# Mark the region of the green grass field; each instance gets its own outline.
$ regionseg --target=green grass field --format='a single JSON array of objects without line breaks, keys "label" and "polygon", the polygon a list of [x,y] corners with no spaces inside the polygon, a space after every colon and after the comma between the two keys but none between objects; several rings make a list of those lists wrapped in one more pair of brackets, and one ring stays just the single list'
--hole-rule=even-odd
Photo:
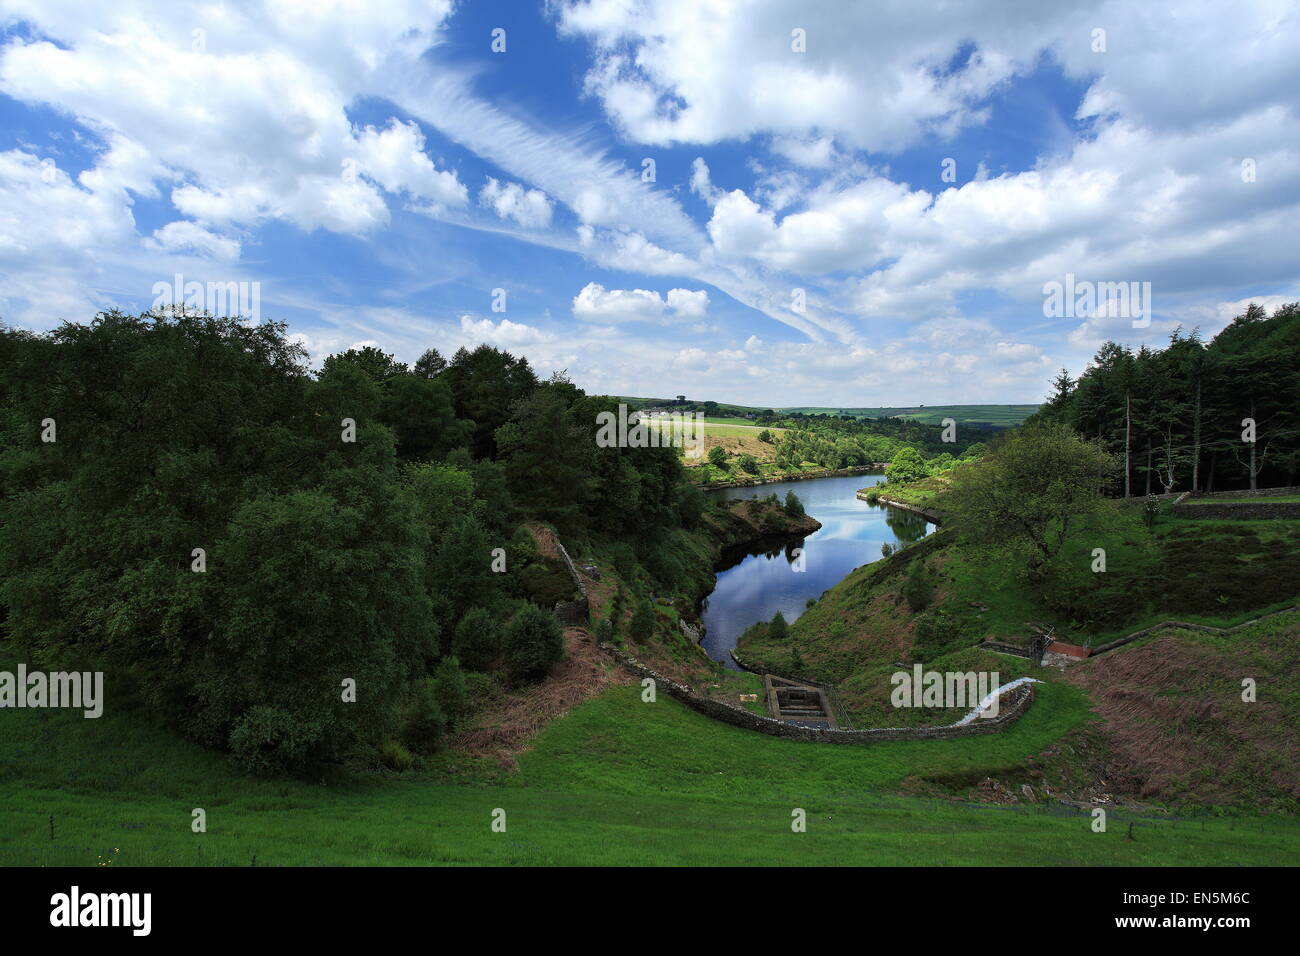
[{"label": "green grass field", "polygon": [[[422,774],[363,774],[322,782],[257,780],[234,771],[224,759],[177,739],[135,714],[109,711],[97,721],[66,712],[8,711],[0,725],[0,865],[623,864],[952,864],[1228,865],[1295,862],[1300,836],[1292,819],[1275,817],[1177,818],[1111,812],[1107,833],[1093,833],[1089,814],[1056,804],[1010,809],[888,794],[906,779],[974,776],[1016,764],[1089,718],[1083,693],[1061,684],[1046,688],[1027,715],[1004,733],[956,741],[886,743],[863,747],[806,744],[765,737],[709,721],[667,698],[642,704],[638,688],[619,688],[589,702],[542,733],[514,774],[450,756]],[[207,833],[191,832],[191,811],[198,806],[207,812]],[[807,833],[791,832],[792,810],[807,811]],[[505,810],[506,832],[491,831],[492,814]]]}]

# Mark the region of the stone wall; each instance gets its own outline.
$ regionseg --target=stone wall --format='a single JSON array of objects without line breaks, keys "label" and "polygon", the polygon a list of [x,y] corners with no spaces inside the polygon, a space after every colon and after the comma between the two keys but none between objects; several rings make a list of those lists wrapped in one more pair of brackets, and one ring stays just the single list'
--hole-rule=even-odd
[{"label": "stone wall", "polygon": [[1211,626],[1171,620],[1146,628],[1093,648],[1090,656],[1095,657],[1100,654],[1108,652],[1141,638],[1165,629],[1180,629],[1215,634],[1228,634],[1251,626],[1260,622],[1280,615],[1292,613],[1300,609],[1299,605],[1279,610],[1228,628],[1219,628]]},{"label": "stone wall", "polygon": [[808,677],[789,673],[781,674],[772,674],[760,668],[751,667],[737,654],[737,650],[734,646],[729,653],[731,658],[742,670],[762,676],[768,676],[791,680],[817,687],[822,691],[836,721],[840,728],[852,728],[852,722],[839,696],[835,685]]},{"label": "stone wall", "polygon": [[1198,498],[1174,506],[1171,513],[1177,517],[1208,519],[1279,519],[1300,520],[1300,502],[1269,502],[1262,500],[1245,500],[1225,501],[1221,503],[1203,498]]},{"label": "stone wall", "polygon": [[1198,499],[1210,499],[1214,500],[1223,499],[1252,498],[1258,497],[1292,495],[1300,494],[1300,486],[1291,486],[1289,487],[1276,487],[1272,488],[1235,490],[1208,493],[1202,492],[1195,493],[1194,497]]},{"label": "stone wall", "polygon": [[820,729],[796,726],[719,701],[698,696],[687,687],[658,673],[613,645],[603,642],[600,647],[608,652],[626,668],[636,675],[653,679],[657,688],[690,708],[715,720],[745,729],[792,740],[844,744],[867,744],[880,741],[950,739],[996,732],[1010,725],[1025,712],[1033,698],[1032,684],[1025,684],[1009,692],[996,717],[977,719],[967,724],[933,727],[850,729]]},{"label": "stone wall", "polygon": [[931,523],[938,525],[942,524],[944,515],[936,510],[893,500],[883,495],[877,494],[872,499],[870,491],[860,491],[856,493],[856,497],[862,500],[884,505],[918,514]]}]

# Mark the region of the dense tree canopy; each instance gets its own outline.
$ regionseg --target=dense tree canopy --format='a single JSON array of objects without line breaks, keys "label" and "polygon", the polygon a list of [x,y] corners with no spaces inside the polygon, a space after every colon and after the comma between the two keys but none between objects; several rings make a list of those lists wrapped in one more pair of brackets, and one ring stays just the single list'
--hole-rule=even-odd
[{"label": "dense tree canopy", "polygon": [[1278,307],[1271,317],[1253,303],[1207,345],[1194,330],[1189,336],[1175,330],[1166,348],[1134,350],[1108,341],[1097,353],[1091,365],[1074,382],[1064,369],[1053,383],[1053,393],[1036,419],[1063,422],[1099,441],[1120,459],[1118,493],[1122,495],[1292,485],[1300,468],[1300,302]]},{"label": "dense tree canopy", "polygon": [[461,666],[496,672],[514,682],[540,679],[564,651],[552,616],[530,603],[555,590],[522,522],[536,517],[595,539],[639,532],[646,543],[700,512],[673,449],[597,448],[596,414],[617,404],[587,395],[560,376],[540,384],[526,361],[485,345],[444,362],[434,349],[425,352],[415,370],[370,346],[327,357],[316,375],[282,326],[174,312],[132,316],[111,312],[40,335],[0,328],[0,638],[41,658],[105,669],[111,694],[124,688],[194,740],[231,752],[245,767],[264,772],[293,771],[394,745],[433,746],[457,716]]}]

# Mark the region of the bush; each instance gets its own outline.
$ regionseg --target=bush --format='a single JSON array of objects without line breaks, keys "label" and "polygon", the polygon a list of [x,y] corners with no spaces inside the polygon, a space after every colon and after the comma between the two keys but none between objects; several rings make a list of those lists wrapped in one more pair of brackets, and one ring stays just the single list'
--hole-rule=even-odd
[{"label": "bush", "polygon": [[502,641],[500,629],[496,619],[492,613],[482,608],[472,608],[457,625],[452,649],[455,656],[467,669],[480,671],[488,669],[500,654]]},{"label": "bush", "polygon": [[888,542],[886,542],[881,545],[881,553],[883,558],[889,558],[895,552],[895,548],[893,544]]},{"label": "bush", "polygon": [[683,486],[679,495],[676,507],[678,518],[684,528],[693,529],[698,526],[707,502],[703,492],[695,485],[687,483]]},{"label": "bush", "polygon": [[654,634],[656,621],[656,614],[649,601],[642,599],[638,603],[630,623],[630,634],[639,642],[643,642],[651,638]]},{"label": "bush", "polygon": [[932,582],[924,558],[916,558],[910,565],[902,590],[903,595],[912,611],[917,612],[924,611],[930,604],[932,597]]},{"label": "bush", "polygon": [[553,615],[533,605],[523,605],[506,626],[504,639],[506,662],[511,680],[517,684],[537,682],[546,676],[552,666],[564,658],[564,641],[562,629]]},{"label": "bush", "polygon": [[773,434],[770,430],[764,429],[757,435],[759,441],[770,444],[774,443],[774,438]]},{"label": "bush", "polygon": [[439,747],[447,727],[447,720],[438,702],[434,679],[425,678],[416,682],[411,688],[401,726],[400,735],[403,745],[417,752],[430,753]]},{"label": "bush", "polygon": [[783,641],[787,640],[789,636],[788,625],[781,611],[777,611],[769,623],[768,634],[771,639],[778,641]]},{"label": "bush", "polygon": [[760,470],[756,459],[751,454],[741,454],[738,458],[738,464],[741,469],[747,473],[752,474],[757,474]]},{"label": "bush", "polygon": [[637,569],[637,561],[635,551],[627,542],[618,542],[608,550],[615,569],[621,579],[629,584],[634,582]]},{"label": "bush", "polygon": [[558,602],[575,600],[576,589],[572,578],[564,566],[558,562],[530,563],[520,572],[519,580],[526,596],[537,605],[549,610]]},{"label": "bush", "polygon": [[707,452],[707,458],[710,464],[720,468],[726,468],[727,455],[725,450],[720,446],[715,446]]},{"label": "bush", "polygon": [[440,662],[433,678],[433,691],[439,707],[445,716],[448,729],[453,728],[460,723],[468,712],[468,704],[465,677],[455,656],[451,656]]},{"label": "bush", "polygon": [[534,537],[525,527],[519,526],[514,531],[507,546],[507,552],[508,570],[521,569],[530,562],[536,560],[538,553]]},{"label": "bush", "polygon": [[1153,495],[1148,495],[1144,501],[1142,514],[1144,522],[1147,528],[1153,527],[1159,515],[1160,509],[1160,500]]},{"label": "bush", "polygon": [[601,620],[597,626],[595,635],[598,642],[603,643],[614,643],[617,639],[617,635],[612,620],[608,617]]},{"label": "bush", "polygon": [[409,750],[396,740],[390,739],[385,741],[381,749],[380,758],[384,766],[400,772],[411,769],[415,761]]},{"label": "bush", "polygon": [[688,576],[681,560],[668,543],[663,544],[647,544],[642,548],[641,561],[644,568],[656,582],[666,588],[671,589],[680,584],[684,583]]},{"label": "bush", "polygon": [[791,490],[787,490],[784,502],[783,509],[788,516],[795,517],[801,517],[805,515],[805,510],[801,501],[795,493]]}]

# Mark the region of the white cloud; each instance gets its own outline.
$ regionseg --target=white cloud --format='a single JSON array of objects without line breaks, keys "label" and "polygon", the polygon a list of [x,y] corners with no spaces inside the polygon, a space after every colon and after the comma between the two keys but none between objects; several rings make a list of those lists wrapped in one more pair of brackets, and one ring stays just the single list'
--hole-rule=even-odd
[{"label": "white cloud", "polygon": [[480,204],[494,210],[502,219],[512,219],[525,228],[541,228],[550,224],[552,213],[552,203],[543,191],[535,189],[526,189],[517,183],[501,183],[489,176],[479,195]]},{"label": "white cloud", "polygon": [[707,314],[708,294],[703,290],[670,289],[666,298],[656,292],[642,289],[626,290],[615,289],[607,290],[599,283],[589,282],[573,299],[572,310],[575,317],[585,322],[608,323],[637,322],[700,318]]},{"label": "white cloud", "polygon": [[155,231],[152,238],[158,247],[168,252],[192,252],[222,261],[232,261],[238,259],[240,254],[240,242],[236,239],[221,236],[194,222],[181,220],[169,223]]},{"label": "white cloud", "polygon": [[[467,191],[454,172],[438,170],[424,152],[425,139],[417,124],[399,122],[394,118],[382,132],[368,126],[358,137],[358,169],[391,193],[404,193],[415,199],[415,208],[437,214],[449,206],[463,206],[467,200]],[[345,164],[345,176],[354,167]]]},{"label": "white cloud", "polygon": [[511,348],[551,341],[555,338],[552,334],[528,325],[505,319],[495,322],[488,318],[476,319],[469,315],[463,315],[460,319],[460,327],[463,333],[477,342],[485,342],[503,348]]}]

